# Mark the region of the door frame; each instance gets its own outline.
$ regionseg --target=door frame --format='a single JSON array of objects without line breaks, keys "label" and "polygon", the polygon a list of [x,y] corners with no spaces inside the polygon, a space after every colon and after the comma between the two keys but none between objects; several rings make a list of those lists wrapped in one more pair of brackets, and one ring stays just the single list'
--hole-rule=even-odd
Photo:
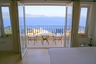
[{"label": "door frame", "polygon": [[[68,6],[72,6],[72,17],[71,30],[71,37],[72,35],[72,31],[73,25],[72,27],[73,23],[73,2],[71,2],[67,4],[66,7],[66,11],[65,24],[64,35],[65,35],[64,38],[64,47],[66,47],[66,32],[67,20],[67,10]],[[71,38],[71,42],[69,46],[70,47],[71,47],[72,41],[72,36]]]},{"label": "door frame", "polygon": [[[17,21],[18,25],[17,28],[18,26],[18,36],[19,40],[18,38],[19,42],[19,46],[21,57],[22,58],[23,58],[25,53],[26,53],[27,49],[26,36],[26,26],[25,13],[25,6],[21,3],[19,1],[15,2],[17,3],[17,10],[18,22]],[[24,37],[25,43],[25,47],[26,47],[23,53],[22,52],[21,48],[22,50],[21,45],[20,34],[20,30],[19,26],[20,28],[19,21],[19,14],[18,7],[19,5],[23,6],[23,10],[24,20],[24,25],[25,31],[24,29],[25,35],[24,33],[25,39]]]}]

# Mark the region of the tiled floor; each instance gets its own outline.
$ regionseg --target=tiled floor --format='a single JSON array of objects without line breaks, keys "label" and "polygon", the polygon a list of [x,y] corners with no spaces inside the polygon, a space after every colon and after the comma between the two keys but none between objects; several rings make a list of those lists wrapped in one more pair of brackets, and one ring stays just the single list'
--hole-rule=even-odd
[{"label": "tiled floor", "polygon": [[44,41],[46,42],[43,42],[43,46],[41,42],[42,41],[35,42],[35,45],[33,41],[29,41],[31,42],[27,43],[27,47],[32,48],[45,47],[43,48],[55,47],[64,47],[64,42],[63,40],[61,44],[61,41],[58,42],[57,40],[56,43],[51,41],[50,40],[48,45],[48,42]]},{"label": "tiled floor", "polygon": [[28,49],[23,59],[16,63],[19,64],[50,64],[50,57],[48,51],[48,49]]},{"label": "tiled floor", "polygon": [[0,64],[16,64],[16,61],[17,63],[20,59],[20,54],[15,53],[8,51],[6,52],[0,52]]},{"label": "tiled floor", "polygon": [[20,59],[20,55],[18,54],[16,54],[12,52],[1,52],[0,55],[0,64],[50,64],[50,57],[48,51],[48,49],[27,49],[26,53],[25,54],[25,55],[21,61]]},{"label": "tiled floor", "polygon": [[56,43],[52,41],[49,41],[49,45],[48,42],[44,41],[46,42],[43,42],[43,46],[41,42],[42,41],[35,42],[35,43],[34,45],[34,41],[29,41],[29,44],[27,41],[27,47],[30,48],[50,48],[57,47],[55,48],[60,47],[65,47],[63,46],[69,47],[69,41],[67,40],[65,44],[63,39],[61,44],[61,41],[58,41],[57,39]]}]

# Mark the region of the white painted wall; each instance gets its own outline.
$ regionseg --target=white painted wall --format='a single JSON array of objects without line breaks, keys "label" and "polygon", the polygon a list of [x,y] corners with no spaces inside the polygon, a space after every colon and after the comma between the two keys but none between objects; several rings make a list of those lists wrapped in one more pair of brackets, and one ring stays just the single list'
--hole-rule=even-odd
[{"label": "white painted wall", "polygon": [[[93,43],[96,43],[96,24],[95,26],[96,22],[96,3],[91,3],[92,5],[90,13],[91,12],[89,19],[88,23],[89,21],[88,26],[88,36],[91,35],[93,35]],[[78,45],[80,45],[82,43],[86,43],[87,46],[89,42],[90,41],[88,37],[81,37],[79,38],[78,39]]]},{"label": "white painted wall", "polygon": [[92,24],[93,28],[92,27],[93,31],[93,43],[96,44],[96,2],[94,5],[94,23]]},{"label": "white painted wall", "polygon": [[93,3],[92,11],[90,21],[91,21],[90,26],[90,31],[89,29],[90,33],[88,34],[93,35],[93,43],[96,43],[96,3]]},{"label": "white painted wall", "polygon": [[78,46],[81,46],[79,45],[85,43],[85,46],[88,46],[89,42],[89,38],[78,38]]},{"label": "white painted wall", "polygon": [[0,51],[13,51],[13,43],[12,38],[0,38]]},{"label": "white painted wall", "polygon": [[94,33],[93,38],[93,43],[96,44],[96,21],[95,19],[94,28],[94,32],[93,35]]},{"label": "white painted wall", "polygon": [[89,18],[90,18],[89,21],[89,26],[88,29],[89,27],[88,34],[89,35],[93,35],[94,31],[94,25],[96,18],[96,3],[93,3],[91,10],[92,8],[91,13],[91,14]]},{"label": "white painted wall", "polygon": [[[0,51],[13,51],[13,43],[12,38],[0,37]],[[10,1],[11,0],[0,0],[0,5],[7,5]]]}]

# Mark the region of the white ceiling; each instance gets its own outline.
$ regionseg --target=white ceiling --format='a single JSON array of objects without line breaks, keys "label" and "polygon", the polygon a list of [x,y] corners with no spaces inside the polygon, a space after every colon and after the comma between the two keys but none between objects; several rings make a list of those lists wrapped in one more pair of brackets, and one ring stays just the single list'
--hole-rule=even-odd
[{"label": "white ceiling", "polygon": [[[26,5],[34,5],[34,4],[38,5],[42,4],[40,5],[44,4],[45,5],[51,4],[49,5],[56,5],[54,4],[59,5],[61,5],[59,4],[64,5],[65,5],[70,2],[72,1],[70,0],[45,0],[47,1],[43,0],[20,0],[20,2]],[[10,0],[0,0],[0,5],[2,2],[5,3],[12,1]],[[89,2],[89,3],[94,1],[92,0],[81,0],[79,1],[86,3],[84,2]],[[96,0],[95,0],[95,1],[96,1]]]}]

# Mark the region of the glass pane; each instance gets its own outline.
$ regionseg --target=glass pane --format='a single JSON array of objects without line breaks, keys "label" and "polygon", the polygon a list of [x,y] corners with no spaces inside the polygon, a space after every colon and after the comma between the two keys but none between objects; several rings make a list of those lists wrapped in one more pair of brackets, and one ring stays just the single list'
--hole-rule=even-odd
[{"label": "glass pane", "polygon": [[66,18],[67,16],[66,23],[66,36],[65,34],[66,41],[65,39],[66,43],[66,47],[70,47],[71,43],[71,35],[72,23],[72,6],[67,6],[67,13],[65,14],[67,14]]},{"label": "glass pane", "polygon": [[67,26],[66,30],[70,31],[71,30],[72,20],[72,11],[69,10],[72,10],[72,6],[69,6],[67,9],[67,24],[66,28]]},{"label": "glass pane", "polygon": [[87,14],[88,8],[81,8],[80,18],[79,25],[78,33],[84,34],[85,32],[86,26]]},{"label": "glass pane", "polygon": [[2,16],[3,20],[4,30],[5,34],[12,34],[11,24],[10,20],[10,16],[9,7],[3,7],[1,8],[2,10]]},{"label": "glass pane", "polygon": [[25,32],[24,21],[25,23],[24,18],[24,7],[22,6],[18,6],[18,10],[19,20],[19,25],[20,37],[21,49],[22,54],[23,54],[26,48],[26,41],[25,43],[26,40],[25,39],[26,35],[25,37]]}]

